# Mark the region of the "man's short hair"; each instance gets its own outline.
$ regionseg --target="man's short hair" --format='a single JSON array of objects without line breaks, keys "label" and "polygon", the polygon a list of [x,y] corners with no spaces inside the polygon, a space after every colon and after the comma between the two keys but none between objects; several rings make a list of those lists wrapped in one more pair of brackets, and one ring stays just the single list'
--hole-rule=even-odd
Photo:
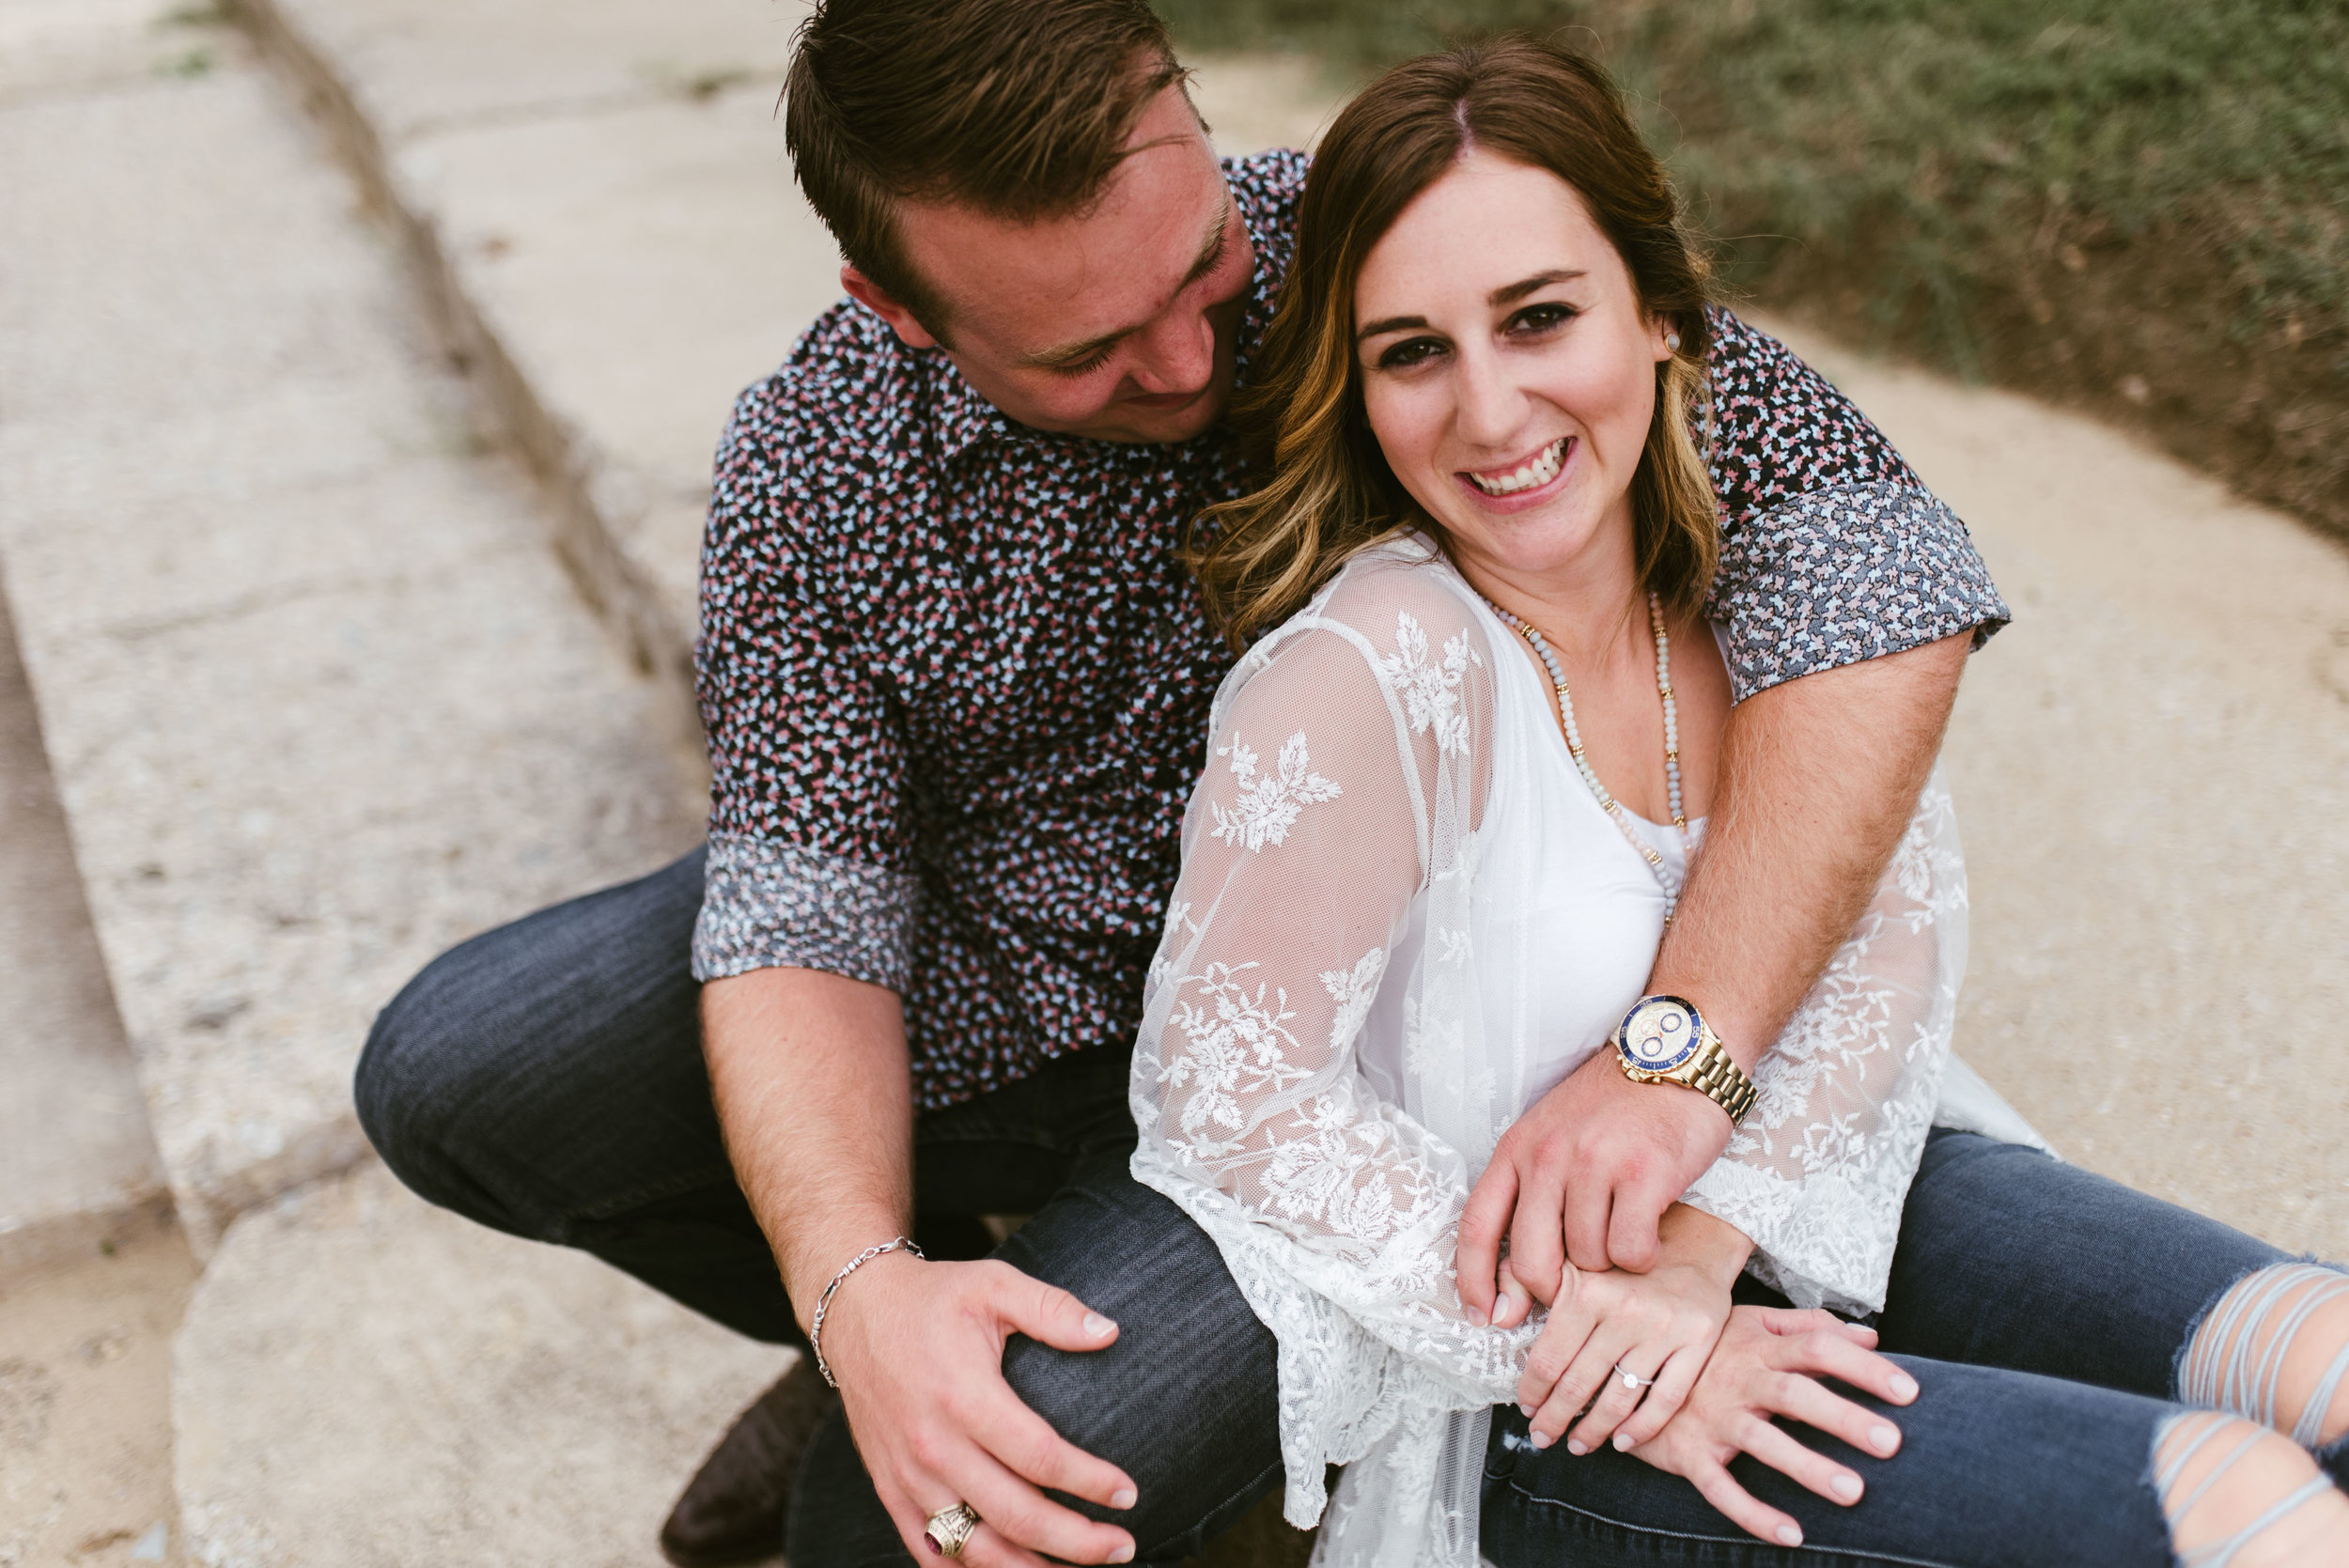
[{"label": "man's short hair", "polygon": [[1020,222],[1080,212],[1101,193],[1145,106],[1162,88],[1184,79],[1164,24],[1143,0],[823,0],[801,27],[785,90],[786,140],[799,183],[852,266],[909,308],[934,335],[947,323],[943,300],[908,264],[895,219],[897,203],[908,199],[952,202]]}]

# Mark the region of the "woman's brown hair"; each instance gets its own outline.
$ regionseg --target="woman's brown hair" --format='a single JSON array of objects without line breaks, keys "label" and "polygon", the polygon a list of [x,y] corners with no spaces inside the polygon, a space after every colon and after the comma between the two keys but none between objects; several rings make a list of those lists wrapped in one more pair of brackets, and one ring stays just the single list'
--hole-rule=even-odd
[{"label": "woman's brown hair", "polygon": [[1632,487],[1636,559],[1641,578],[1676,619],[1701,607],[1718,561],[1719,509],[1692,427],[1708,342],[1708,266],[1680,222],[1678,199],[1604,70],[1583,55],[1530,35],[1514,35],[1400,64],[1369,85],[1340,113],[1316,153],[1300,201],[1297,249],[1248,387],[1235,402],[1234,420],[1271,471],[1262,488],[1203,513],[1186,553],[1215,623],[1239,649],[1300,607],[1349,555],[1400,527],[1432,526],[1391,472],[1365,420],[1354,333],[1355,285],[1367,256],[1406,208],[1473,147],[1553,173],[1573,188],[1625,261],[1641,308],[1672,323],[1680,347],[1657,367],[1657,408]]}]

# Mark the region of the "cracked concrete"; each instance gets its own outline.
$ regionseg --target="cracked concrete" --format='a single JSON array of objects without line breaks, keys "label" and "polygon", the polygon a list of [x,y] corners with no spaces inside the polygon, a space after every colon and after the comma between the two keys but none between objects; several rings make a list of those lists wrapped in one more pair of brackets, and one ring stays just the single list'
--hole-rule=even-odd
[{"label": "cracked concrete", "polygon": [[[75,26],[41,11],[50,55],[70,60],[85,86],[0,100],[0,248],[11,260],[0,286],[0,534],[24,654],[96,924],[179,1212],[200,1253],[240,1209],[363,1153],[349,1100],[349,1069],[373,1011],[430,955],[469,931],[658,862],[692,841],[699,817],[674,692],[633,673],[552,564],[541,498],[512,462],[483,452],[466,396],[424,334],[396,255],[354,210],[350,185],[234,31],[150,25],[148,13],[97,8]],[[194,48],[211,62],[202,72],[157,71]]]}]

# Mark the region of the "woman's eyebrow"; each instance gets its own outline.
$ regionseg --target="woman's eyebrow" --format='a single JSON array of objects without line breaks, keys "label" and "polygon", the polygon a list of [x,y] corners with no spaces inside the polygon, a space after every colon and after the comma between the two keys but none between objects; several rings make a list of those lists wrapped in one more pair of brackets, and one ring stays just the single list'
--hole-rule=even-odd
[{"label": "woman's eyebrow", "polygon": [[1488,296],[1488,303],[1497,308],[1511,304],[1550,285],[1572,280],[1586,275],[1581,269],[1555,269],[1538,273],[1493,291]]},{"label": "woman's eyebrow", "polygon": [[[1552,269],[1493,290],[1487,297],[1489,305],[1499,308],[1517,302],[1549,286],[1586,276],[1582,269]],[[1430,325],[1424,317],[1413,315],[1386,318],[1367,324],[1356,332],[1356,343],[1385,333],[1426,328]]]},{"label": "woman's eyebrow", "polygon": [[1357,344],[1370,337],[1391,332],[1426,328],[1429,324],[1423,316],[1401,316],[1383,318],[1367,324],[1357,332],[1356,340]]}]

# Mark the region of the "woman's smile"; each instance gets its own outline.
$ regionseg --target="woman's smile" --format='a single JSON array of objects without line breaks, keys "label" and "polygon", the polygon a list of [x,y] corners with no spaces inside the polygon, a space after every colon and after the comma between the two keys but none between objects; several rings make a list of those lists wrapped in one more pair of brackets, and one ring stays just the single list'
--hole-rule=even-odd
[{"label": "woman's smile", "polygon": [[1547,500],[1562,487],[1579,444],[1575,436],[1560,436],[1527,458],[1486,470],[1458,470],[1458,477],[1479,497],[1488,502],[1503,503],[1496,510],[1516,511]]}]

